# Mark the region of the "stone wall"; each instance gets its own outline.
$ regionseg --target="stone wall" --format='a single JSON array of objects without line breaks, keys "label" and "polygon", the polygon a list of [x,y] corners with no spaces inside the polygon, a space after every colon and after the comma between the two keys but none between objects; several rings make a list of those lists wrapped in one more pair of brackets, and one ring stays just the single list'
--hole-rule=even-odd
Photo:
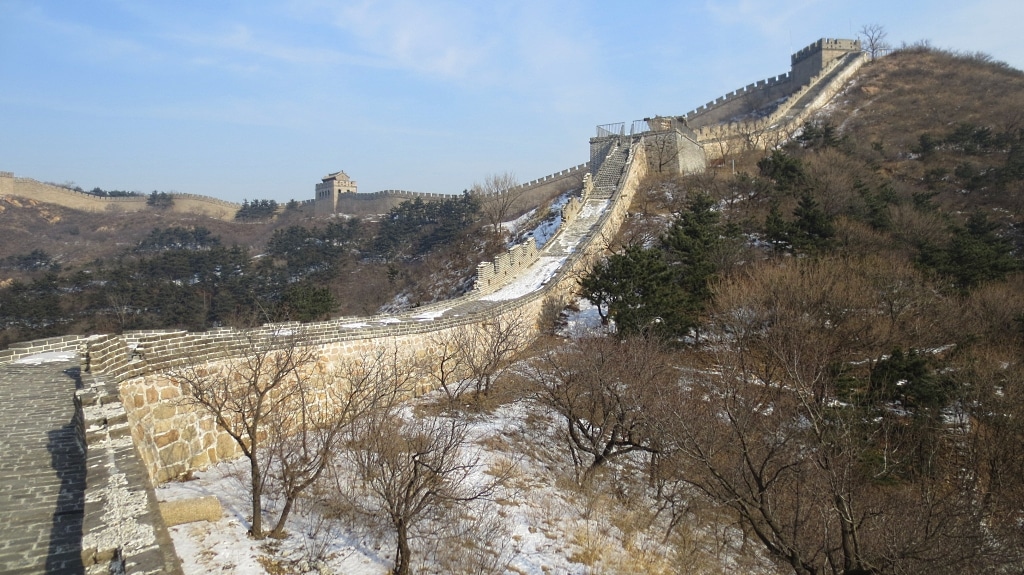
[{"label": "stone wall", "polygon": [[[384,345],[413,357],[426,358],[436,353],[438,338],[457,329],[476,329],[497,319],[523,318],[532,336],[539,334],[538,320],[546,300],[567,301],[576,291],[578,273],[589,269],[595,259],[601,256],[608,239],[614,236],[625,217],[638,181],[648,171],[642,147],[635,146],[637,158],[632,157],[612,201],[588,236],[544,288],[516,300],[498,303],[482,312],[461,317],[389,324],[383,322],[359,329],[346,328],[371,318],[346,318],[309,324],[275,324],[247,331],[224,328],[206,332],[164,331],[132,332],[119,335],[94,336],[83,341],[86,369],[118,382],[132,437],[152,480],[157,483],[184,476],[191,471],[238,455],[232,440],[215,427],[211,419],[180,400],[182,391],[170,376],[175,368],[194,363],[222,365],[247,347],[249,341],[269,343],[294,330],[301,330],[303,339],[318,348],[322,363],[334,364],[360,357]],[[453,301],[422,308],[425,313],[451,308]]]},{"label": "stone wall", "polygon": [[[338,195],[336,213],[362,217],[372,216],[386,213],[404,201],[418,199],[425,201],[436,201],[458,197],[453,194],[427,193],[398,190],[384,190],[376,192]],[[538,205],[579,184],[584,174],[588,172],[589,164],[585,163],[522,184],[512,192],[520,196],[511,209],[514,212],[521,210],[525,212],[530,207]]]},{"label": "stone wall", "polygon": [[858,40],[822,38],[791,55],[791,76],[795,82],[802,85],[808,82],[832,62],[848,53],[861,51],[861,44]]},{"label": "stone wall", "polygon": [[684,132],[679,130],[672,129],[646,133],[641,136],[651,171],[681,174],[701,173],[706,167],[706,157],[703,147],[696,139],[696,135],[688,130]]},{"label": "stone wall", "polygon": [[[147,196],[113,197],[101,197],[45,183],[29,178],[17,178],[10,172],[0,172],[0,195],[14,196],[88,212],[138,212],[150,209],[147,203]],[[241,205],[210,197],[191,194],[173,193],[174,203],[169,210],[173,212],[207,216],[228,221],[232,220]]]},{"label": "stone wall", "polygon": [[80,352],[83,348],[83,343],[89,336],[67,335],[10,344],[8,349],[0,350],[0,363],[12,362],[24,357],[41,353],[52,352]]},{"label": "stone wall", "polygon": [[524,270],[538,261],[539,253],[537,249],[535,239],[531,237],[523,243],[514,246],[490,262],[483,262],[477,265],[477,275],[473,289],[475,293],[483,294],[492,292],[507,284],[512,279],[516,277]]},{"label": "stone wall", "polygon": [[860,41],[822,38],[791,55],[791,68],[790,72],[753,83],[718,98],[686,114],[685,119],[689,126],[696,130],[726,122],[735,121],[760,109],[770,108],[775,102],[791,101],[798,96],[799,91],[814,83],[835,66],[838,60],[851,53],[860,54]]},{"label": "stone wall", "polygon": [[769,116],[755,119],[707,126],[695,130],[709,161],[745,149],[766,148],[783,142],[826,102],[839,92],[867,59],[867,54],[854,53],[829,63],[823,71],[812,79],[811,83],[802,87],[785,101]]},{"label": "stone wall", "polygon": [[799,89],[800,85],[793,82],[789,72],[750,84],[707,103],[703,106],[690,111],[684,116],[689,126],[694,130],[726,121],[736,116],[783,98]]}]

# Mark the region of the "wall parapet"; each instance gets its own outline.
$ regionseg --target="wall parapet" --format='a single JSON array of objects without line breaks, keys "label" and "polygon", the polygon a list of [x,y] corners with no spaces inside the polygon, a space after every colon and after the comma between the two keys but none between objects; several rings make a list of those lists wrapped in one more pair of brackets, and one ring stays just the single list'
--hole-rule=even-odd
[{"label": "wall parapet", "polygon": [[535,238],[531,237],[526,241],[510,248],[505,253],[498,256],[491,262],[483,262],[477,265],[477,277],[474,283],[473,291],[478,294],[489,293],[507,284],[508,281],[538,261],[539,255],[536,244]]},{"label": "wall parapet", "polygon": [[[441,199],[448,199],[458,197],[461,193],[447,193],[419,192],[395,189],[388,189],[372,192],[352,194],[348,197],[360,200],[366,200],[395,197],[409,199],[419,198],[432,200]],[[589,168],[589,161],[524,183],[513,188],[508,192],[517,192],[583,172]]]},{"label": "wall parapet", "polygon": [[791,64],[796,64],[801,61],[814,54],[823,50],[841,50],[853,52],[859,52],[861,49],[861,44],[859,40],[828,38],[822,38],[795,52],[791,56]]},{"label": "wall parapet", "polygon": [[[860,67],[867,60],[865,53],[851,53],[830,63],[806,85],[791,95],[768,116],[751,120],[731,122],[701,127],[696,130],[699,141],[705,148],[710,159],[724,155],[725,151],[712,145],[718,143],[720,147],[730,140],[743,140],[746,145],[764,144],[779,140],[791,132],[825,101],[835,95],[842,86]],[[799,110],[794,110],[795,105],[803,98],[818,90],[818,96]],[[835,73],[832,79],[827,78]]]},{"label": "wall parapet", "polygon": [[791,75],[788,71],[787,73],[782,74],[757,81],[739,89],[733,91],[706,103],[706,104],[688,112],[684,116],[687,121],[692,121],[703,115],[735,100],[764,91],[767,88],[779,86],[791,82]]},{"label": "wall parapet", "polygon": [[73,335],[67,335],[22,342],[12,343],[6,350],[0,350],[0,363],[12,362],[27,356],[51,352],[80,352],[84,341],[89,339],[89,336]]}]

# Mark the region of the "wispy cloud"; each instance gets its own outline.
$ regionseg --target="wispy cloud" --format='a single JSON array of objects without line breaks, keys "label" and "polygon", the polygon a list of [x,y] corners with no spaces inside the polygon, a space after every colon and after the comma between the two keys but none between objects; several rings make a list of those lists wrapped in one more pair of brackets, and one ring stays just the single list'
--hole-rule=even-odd
[{"label": "wispy cloud", "polygon": [[27,27],[67,45],[72,45],[76,48],[72,53],[80,58],[96,61],[108,61],[115,60],[139,62],[152,61],[161,57],[160,52],[140,40],[122,32],[102,29],[94,25],[68,19],[44,10],[43,7],[15,2],[2,6],[3,11],[9,11],[4,16],[9,19],[8,24]]},{"label": "wispy cloud", "polygon": [[406,0],[363,0],[331,8],[331,23],[354,41],[360,49],[380,59],[379,63],[424,74],[451,77],[464,77],[472,75],[487,58],[487,53],[493,44],[485,33],[477,11],[470,5],[455,3],[425,3]]},{"label": "wispy cloud", "polygon": [[250,25],[235,23],[224,27],[221,31],[213,33],[193,33],[174,36],[177,40],[211,53],[244,54],[258,57],[259,59],[296,65],[326,65],[335,64],[346,60],[344,54],[336,50],[278,42],[264,34],[254,30]]}]

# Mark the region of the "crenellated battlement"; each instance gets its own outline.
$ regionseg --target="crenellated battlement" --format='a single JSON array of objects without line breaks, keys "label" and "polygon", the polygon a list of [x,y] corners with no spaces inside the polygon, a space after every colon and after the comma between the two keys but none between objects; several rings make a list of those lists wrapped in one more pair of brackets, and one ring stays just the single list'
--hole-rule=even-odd
[{"label": "crenellated battlement", "polygon": [[803,60],[814,55],[816,53],[826,51],[849,52],[857,52],[861,51],[861,42],[858,40],[844,39],[822,38],[791,55],[791,65],[794,65]]},{"label": "crenellated battlement", "polygon": [[709,102],[687,113],[685,117],[688,121],[692,120],[705,113],[725,103],[753,94],[762,92],[767,88],[781,85],[789,83],[791,78],[790,73],[787,73],[761,80],[750,84]]},{"label": "crenellated battlement", "polygon": [[741,117],[759,114],[763,116],[770,114],[785,106],[785,102],[799,97],[802,89],[816,82],[843,61],[848,60],[847,55],[861,53],[861,45],[858,40],[823,38],[812,43],[791,55],[791,68],[789,72],[758,81],[713,100],[687,113],[685,117],[690,127],[696,130],[721,124],[734,123]]},{"label": "crenellated battlement", "polygon": [[[331,213],[365,216],[385,213],[402,201],[420,199],[424,201],[440,201],[457,197],[457,194],[422,192],[394,189],[387,189],[374,192],[362,193],[339,194],[331,212],[318,211],[318,214]],[[517,195],[531,194],[536,191],[540,195],[546,188],[553,192],[560,192],[563,185],[582,179],[583,174],[587,173],[590,167],[590,163],[583,163],[521,184],[507,192]]]}]

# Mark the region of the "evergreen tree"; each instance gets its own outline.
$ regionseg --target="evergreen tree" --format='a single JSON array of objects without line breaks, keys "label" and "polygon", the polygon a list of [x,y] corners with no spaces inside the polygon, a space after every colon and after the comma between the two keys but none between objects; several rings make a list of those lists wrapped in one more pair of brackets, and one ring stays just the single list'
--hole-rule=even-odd
[{"label": "evergreen tree", "polygon": [[583,295],[597,307],[603,320],[614,320],[620,335],[642,334],[651,331],[665,335],[682,335],[693,325],[693,319],[689,313],[686,294],[675,280],[675,274],[665,260],[660,250],[633,245],[626,248],[622,253],[614,254],[595,266],[591,272],[580,281]]},{"label": "evergreen tree", "polygon": [[1009,239],[999,234],[999,223],[991,222],[982,212],[976,212],[969,216],[966,226],[954,228],[953,236],[943,250],[922,252],[921,259],[923,263],[952,278],[959,289],[967,290],[988,281],[998,280],[1021,267],[1020,262],[1013,254],[1013,244]]},{"label": "evergreen tree", "polygon": [[795,219],[792,224],[792,231],[791,240],[794,247],[810,251],[822,250],[828,247],[829,241],[835,234],[835,229],[831,219],[809,193],[803,193],[793,213]]},{"label": "evergreen tree", "polygon": [[771,244],[775,252],[782,252],[791,247],[791,238],[792,232],[790,224],[783,219],[778,202],[774,201],[771,205],[769,213],[766,217],[764,229],[766,238]]},{"label": "evergreen tree", "polygon": [[870,375],[871,398],[875,401],[898,401],[906,408],[937,408],[945,406],[948,402],[950,391],[941,379],[934,372],[933,362],[930,356],[915,349],[905,352],[900,348],[896,348],[888,357],[878,362]]},{"label": "evergreen tree", "polygon": [[676,281],[688,295],[691,310],[701,308],[711,296],[709,281],[717,271],[715,256],[722,242],[722,227],[719,222],[719,215],[714,209],[714,203],[707,194],[698,194],[690,201],[688,209],[675,219],[667,232],[661,239],[661,246],[665,253],[666,260],[673,269]]},{"label": "evergreen tree", "polygon": [[291,285],[285,289],[282,298],[282,308],[278,315],[278,320],[285,320],[305,322],[315,321],[326,319],[333,310],[337,307],[337,303],[328,288],[316,286],[305,281]]},{"label": "evergreen tree", "polygon": [[778,190],[784,192],[795,192],[804,189],[807,184],[807,179],[802,162],[798,159],[787,154],[783,150],[775,149],[772,154],[761,159],[757,164],[762,176],[769,178],[774,182]]}]

